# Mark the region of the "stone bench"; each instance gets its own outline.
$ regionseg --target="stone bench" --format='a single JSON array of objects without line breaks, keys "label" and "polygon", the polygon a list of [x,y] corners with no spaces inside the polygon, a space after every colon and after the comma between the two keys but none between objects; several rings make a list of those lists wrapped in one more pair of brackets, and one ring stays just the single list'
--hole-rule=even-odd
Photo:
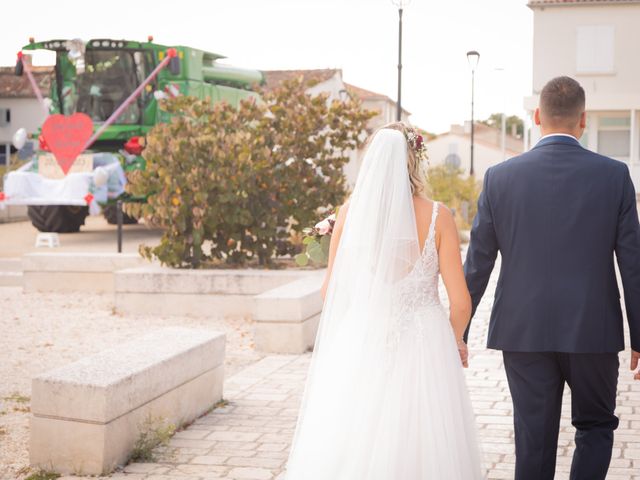
[{"label": "stone bench", "polygon": [[147,262],[137,254],[89,252],[62,252],[60,253],[32,253],[23,255],[23,284],[25,292],[86,292],[105,293],[114,291],[114,271],[143,265]]},{"label": "stone bench", "polygon": [[22,260],[20,258],[0,258],[0,287],[5,286],[23,286]]},{"label": "stone bench", "polygon": [[295,281],[268,291],[254,297],[253,301],[254,341],[257,349],[265,352],[278,353],[302,353],[312,348],[314,344],[323,303],[320,292],[324,274],[324,270]]},{"label": "stone bench", "polygon": [[313,275],[314,271],[304,270],[209,269],[197,270],[166,268],[155,263],[144,267],[125,269],[115,273],[115,307],[119,313],[130,314],[186,315],[208,317],[215,315],[227,317],[248,318],[252,313],[252,297],[274,288],[308,276]]},{"label": "stone bench", "polygon": [[64,474],[93,475],[106,475],[117,466],[126,463],[140,433],[140,427],[148,415],[159,417],[177,427],[200,416],[222,398],[225,344],[225,334],[213,331],[168,326],[134,340],[39,375],[32,379],[32,389],[30,427],[30,465]]}]

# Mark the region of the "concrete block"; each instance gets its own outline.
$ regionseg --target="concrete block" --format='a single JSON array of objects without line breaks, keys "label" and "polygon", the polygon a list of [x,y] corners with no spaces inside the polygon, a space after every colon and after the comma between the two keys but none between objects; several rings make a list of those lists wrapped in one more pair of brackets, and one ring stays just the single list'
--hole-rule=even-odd
[{"label": "concrete block", "polygon": [[323,303],[320,292],[324,271],[320,271],[306,277],[268,291],[254,297],[252,317],[255,323],[254,332],[254,340],[257,348],[261,351],[275,353],[302,353],[313,347],[318,326]]},{"label": "concrete block", "polygon": [[313,275],[314,271],[302,270],[260,270],[250,269],[236,270],[226,269],[194,270],[166,268],[156,264],[122,270],[115,273],[115,305],[118,312],[125,314],[147,314],[207,316],[218,315],[228,317],[250,317],[253,311],[252,297],[256,295],[293,281]]},{"label": "concrete block", "polygon": [[73,253],[43,253],[27,253],[22,259],[24,286],[25,292],[88,292],[105,293],[114,291],[114,271],[143,265],[147,262],[137,254],[81,252]]},{"label": "concrete block", "polygon": [[30,458],[31,465],[65,474],[104,475],[126,462],[140,433],[141,424],[147,415],[162,416],[164,421],[178,426],[199,416],[221,399],[224,370],[225,334],[206,330],[170,327],[161,329],[129,342],[39,375],[32,379]]},{"label": "concrete block", "polygon": [[13,257],[9,257],[5,258],[0,258],[0,271],[6,271],[15,272],[22,271],[22,259],[18,257],[17,258]]},{"label": "concrete block", "polygon": [[285,322],[256,322],[254,329],[254,343],[259,351],[271,353],[294,354],[298,354],[306,352],[313,348],[320,318],[320,313],[314,316],[297,323]]},{"label": "concrete block", "polygon": [[23,273],[19,271],[0,271],[0,287],[5,286],[19,287],[23,286]]}]

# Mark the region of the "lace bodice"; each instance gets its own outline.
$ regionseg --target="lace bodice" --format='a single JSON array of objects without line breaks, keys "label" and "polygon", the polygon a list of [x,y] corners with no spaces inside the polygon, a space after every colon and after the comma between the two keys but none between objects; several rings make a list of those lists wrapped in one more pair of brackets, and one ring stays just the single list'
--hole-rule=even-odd
[{"label": "lace bodice", "polygon": [[435,239],[435,225],[438,212],[439,203],[434,201],[432,217],[427,237],[420,257],[413,269],[402,281],[397,287],[396,292],[395,304],[413,310],[422,306],[436,305],[440,304],[438,287],[439,273],[439,264]]},{"label": "lace bodice", "polygon": [[392,324],[390,331],[390,346],[397,347],[400,335],[409,328],[415,328],[420,332],[422,328],[423,316],[414,314],[426,307],[441,306],[439,294],[439,262],[435,239],[435,225],[438,213],[439,202],[434,202],[432,216],[427,237],[419,259],[410,273],[400,282],[395,286],[393,295]]}]

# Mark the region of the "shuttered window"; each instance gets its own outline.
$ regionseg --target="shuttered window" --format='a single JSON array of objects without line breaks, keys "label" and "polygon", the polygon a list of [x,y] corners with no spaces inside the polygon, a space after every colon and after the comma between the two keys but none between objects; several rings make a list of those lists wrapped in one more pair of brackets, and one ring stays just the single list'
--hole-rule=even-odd
[{"label": "shuttered window", "polygon": [[577,73],[581,73],[585,74],[592,73],[614,73],[614,55],[615,33],[614,27],[609,25],[593,25],[589,26],[581,26],[577,28],[577,63],[576,67]]}]

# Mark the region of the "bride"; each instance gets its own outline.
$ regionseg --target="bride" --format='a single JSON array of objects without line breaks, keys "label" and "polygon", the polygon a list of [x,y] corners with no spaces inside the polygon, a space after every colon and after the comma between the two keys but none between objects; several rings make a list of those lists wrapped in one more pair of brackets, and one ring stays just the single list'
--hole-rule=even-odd
[{"label": "bride", "polygon": [[[462,338],[470,317],[471,303],[463,273],[456,225],[448,209],[424,197],[424,182],[421,163],[425,156],[421,138],[413,128],[401,123],[392,123],[378,130],[370,140],[351,199],[339,211],[331,240],[330,257],[323,292],[325,301],[285,476],[286,480],[473,480],[482,478],[473,414],[462,370],[467,364],[467,349]],[[443,279],[449,299],[450,313],[448,317],[439,299],[438,288],[439,273]]]}]

